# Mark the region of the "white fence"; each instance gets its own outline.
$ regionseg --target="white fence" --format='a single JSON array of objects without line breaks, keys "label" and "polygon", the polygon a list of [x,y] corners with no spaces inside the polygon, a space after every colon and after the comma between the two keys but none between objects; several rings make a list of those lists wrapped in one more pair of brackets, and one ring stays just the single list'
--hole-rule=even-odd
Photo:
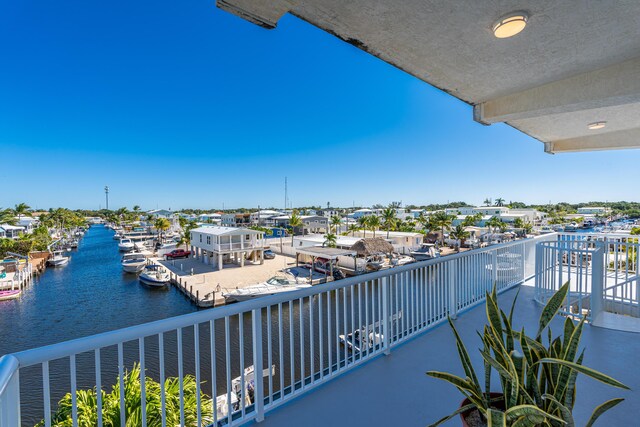
[{"label": "white fence", "polygon": [[[426,331],[484,300],[494,283],[501,292],[519,284],[534,274],[535,243],[556,238],[544,236],[480,249],[315,286],[311,288],[267,297],[172,318],[4,356],[0,361],[0,426],[18,426],[21,418],[32,425],[43,419],[45,426],[50,426],[56,403],[65,393],[71,393],[73,425],[77,425],[78,411],[76,391],[82,389],[109,390],[113,387],[119,389],[121,398],[120,415],[121,425],[125,425],[124,388],[123,373],[135,363],[140,363],[142,390],[142,426],[146,426],[146,409],[145,381],[152,377],[162,385],[168,376],[177,376],[180,381],[187,375],[193,375],[197,383],[197,425],[240,425],[252,420],[261,420],[267,412],[372,359],[413,337]],[[250,379],[240,373],[251,365],[256,373],[265,372],[264,380],[256,379],[249,393]],[[185,391],[179,387],[180,425],[186,425]],[[200,390],[213,397],[213,407],[204,408],[200,399]],[[97,425],[102,426],[102,393],[97,393]],[[162,419],[165,426],[166,390],[161,386]],[[232,402],[237,397],[237,403],[229,408],[225,402]]]},{"label": "white fence", "polygon": [[570,290],[563,310],[566,314],[585,316],[591,321],[602,311],[640,317],[640,277],[637,272],[640,261],[640,245],[637,237],[626,235],[595,234],[576,233],[574,234],[559,234],[557,242],[538,243],[536,266],[536,299],[543,303],[564,283],[570,281]]}]

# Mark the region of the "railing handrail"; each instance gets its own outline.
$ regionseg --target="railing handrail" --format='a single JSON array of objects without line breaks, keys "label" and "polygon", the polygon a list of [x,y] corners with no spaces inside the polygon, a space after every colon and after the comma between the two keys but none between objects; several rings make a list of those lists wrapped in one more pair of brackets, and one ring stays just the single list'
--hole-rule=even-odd
[{"label": "railing handrail", "polygon": [[14,374],[19,368],[19,361],[13,354],[8,354],[0,357],[0,397],[2,396],[9,382]]}]

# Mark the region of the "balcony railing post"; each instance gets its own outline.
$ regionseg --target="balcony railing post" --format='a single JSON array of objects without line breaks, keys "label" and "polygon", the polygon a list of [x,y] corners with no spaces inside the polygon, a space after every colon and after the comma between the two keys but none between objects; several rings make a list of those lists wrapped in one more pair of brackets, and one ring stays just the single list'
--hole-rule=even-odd
[{"label": "balcony railing post", "polygon": [[385,355],[390,355],[390,328],[389,299],[389,282],[390,276],[386,276],[381,278],[382,284],[382,297],[383,317],[382,321],[383,331],[382,330],[383,338],[383,346]]},{"label": "balcony railing post", "polygon": [[600,244],[596,244],[596,248],[592,255],[592,281],[590,301],[591,315],[591,323],[597,327],[600,320],[600,316],[604,309],[604,281],[606,274],[606,269],[604,263],[604,245]]},{"label": "balcony railing post", "polygon": [[256,414],[256,421],[260,422],[264,420],[264,389],[263,366],[262,311],[260,308],[252,310],[252,328],[253,350],[254,380],[255,378],[254,401],[254,406]]},{"label": "balcony railing post", "polygon": [[497,250],[493,250],[492,253],[492,282],[491,286],[497,286],[498,275],[497,274]]},{"label": "balcony railing post", "polygon": [[17,359],[13,355],[8,355],[0,358],[0,427],[12,427],[20,425],[20,397],[19,374],[18,368],[19,364]]},{"label": "balcony railing post", "polygon": [[449,301],[449,316],[453,319],[457,319],[457,313],[458,309],[457,304],[457,300],[456,277],[457,259],[449,261],[447,265],[448,277]]}]

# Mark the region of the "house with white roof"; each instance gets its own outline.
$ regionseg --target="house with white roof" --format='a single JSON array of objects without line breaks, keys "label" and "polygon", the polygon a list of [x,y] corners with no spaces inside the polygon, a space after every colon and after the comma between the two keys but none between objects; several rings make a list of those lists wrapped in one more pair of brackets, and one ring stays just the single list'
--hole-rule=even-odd
[{"label": "house with white roof", "polygon": [[25,226],[15,226],[7,224],[0,224],[0,228],[3,230],[5,239],[6,238],[17,239],[20,235],[24,234],[25,230]]},{"label": "house with white roof", "polygon": [[357,220],[358,219],[365,216],[375,215],[375,213],[372,209],[363,208],[355,211],[347,215],[349,216],[349,217]]},{"label": "house with white roof", "polygon": [[20,217],[22,218],[18,218],[17,226],[21,226],[25,228],[24,229],[25,234],[31,234],[35,228],[37,228],[39,224],[39,219],[35,217]]},{"label": "house with white roof", "polygon": [[191,250],[194,257],[218,270],[222,270],[225,264],[234,263],[244,268],[246,258],[255,262],[259,261],[261,265],[264,261],[264,249],[265,245],[264,236],[264,232],[245,228],[226,227],[218,226],[205,226],[191,230]]}]

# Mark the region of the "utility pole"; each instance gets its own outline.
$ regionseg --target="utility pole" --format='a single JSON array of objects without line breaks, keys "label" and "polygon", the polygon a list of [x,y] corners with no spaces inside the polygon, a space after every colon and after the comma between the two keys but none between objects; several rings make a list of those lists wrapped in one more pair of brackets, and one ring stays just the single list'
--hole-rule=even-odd
[{"label": "utility pole", "polygon": [[109,187],[107,186],[105,186],[104,191],[105,189],[106,205],[106,210],[109,210]]}]

